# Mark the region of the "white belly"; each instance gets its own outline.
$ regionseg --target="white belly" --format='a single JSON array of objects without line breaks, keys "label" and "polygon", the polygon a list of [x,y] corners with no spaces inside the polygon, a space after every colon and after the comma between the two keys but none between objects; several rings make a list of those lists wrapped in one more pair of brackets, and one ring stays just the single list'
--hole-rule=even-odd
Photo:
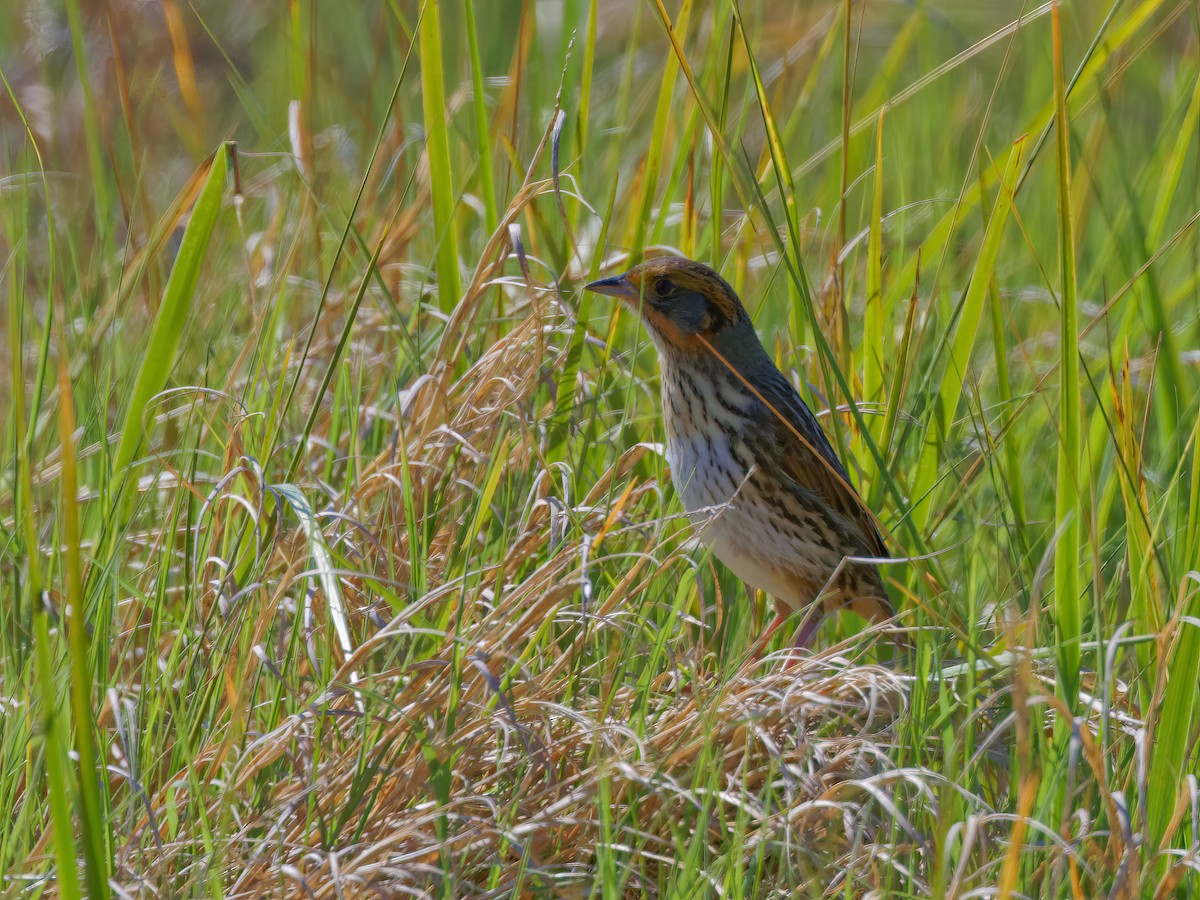
[{"label": "white belly", "polygon": [[735,458],[728,435],[718,434],[708,438],[693,434],[678,436],[667,444],[667,459],[671,466],[672,481],[700,538],[723,564],[749,585],[787,602],[794,588],[780,577],[779,569],[771,562],[794,558],[796,549],[788,538],[771,525],[758,495],[755,473],[748,473]]}]

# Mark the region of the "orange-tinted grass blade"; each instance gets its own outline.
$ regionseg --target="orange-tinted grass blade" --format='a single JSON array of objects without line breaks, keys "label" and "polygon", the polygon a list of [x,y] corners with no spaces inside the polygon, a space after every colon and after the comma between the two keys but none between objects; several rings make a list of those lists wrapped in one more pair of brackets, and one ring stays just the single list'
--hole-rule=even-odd
[{"label": "orange-tinted grass blade", "polygon": [[764,651],[771,637],[787,620],[787,616],[782,613],[777,612],[771,623],[767,627],[756,643],[751,654],[751,658],[755,660],[761,660]]}]

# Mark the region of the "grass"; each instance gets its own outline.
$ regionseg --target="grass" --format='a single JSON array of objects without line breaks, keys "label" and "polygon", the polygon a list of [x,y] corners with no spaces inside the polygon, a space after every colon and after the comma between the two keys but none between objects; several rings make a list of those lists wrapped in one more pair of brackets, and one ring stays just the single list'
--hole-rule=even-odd
[{"label": "grass", "polygon": [[[1192,897],[1200,893],[1200,708],[1200,265],[1200,10],[1189,0],[1052,4],[643,2],[294,4],[164,3],[160,13],[69,2],[0,24],[0,267],[6,336],[0,343],[0,801],[12,820],[0,833],[3,896],[257,896]],[[818,653],[790,667],[747,659],[766,612],[690,535],[664,467],[655,355],[633,318],[576,288],[587,279],[672,248],[717,265],[745,298],[766,344],[824,420],[902,559],[885,569],[914,649],[894,658],[847,617],[823,626]]]}]

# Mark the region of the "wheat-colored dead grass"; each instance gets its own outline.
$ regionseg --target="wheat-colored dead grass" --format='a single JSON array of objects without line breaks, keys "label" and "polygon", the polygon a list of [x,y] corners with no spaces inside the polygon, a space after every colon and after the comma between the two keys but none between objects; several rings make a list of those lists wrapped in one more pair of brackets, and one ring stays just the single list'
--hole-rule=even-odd
[{"label": "wheat-colored dead grass", "polygon": [[[563,499],[554,468],[541,459],[539,437],[554,408],[554,392],[543,389],[563,362],[572,327],[551,286],[535,283],[518,244],[522,277],[502,275],[513,245],[498,237],[449,323],[429,369],[401,388],[401,414],[390,449],[366,465],[347,502],[314,512],[321,539],[284,517],[272,539],[273,580],[229,598],[228,580],[205,573],[225,630],[252,618],[256,672],[228,667],[222,725],[203,731],[196,771],[164,778],[117,858],[128,889],[159,892],[206,881],[204,866],[220,865],[230,897],[297,896],[503,895],[511,892],[583,897],[602,876],[600,855],[616,859],[627,891],[652,893],[671,868],[694,864],[681,857],[680,837],[697,831],[712,859],[784,855],[797,877],[820,891],[837,878],[828,862],[860,853],[878,825],[870,779],[886,769],[891,729],[904,704],[904,687],[890,670],[824,654],[785,667],[777,659],[720,675],[692,617],[666,615],[673,598],[647,599],[688,570],[677,521],[661,514],[663,485],[638,473],[652,447],[613,448],[609,469],[596,473],[585,496]],[[265,733],[256,732],[257,710],[244,707],[252,679],[285,682],[278,665],[298,626],[303,632],[302,682],[284,684],[300,711]],[[210,797],[208,821],[169,821],[172,792],[197,790]],[[515,519],[478,499],[498,487],[524,493]],[[476,326],[495,297],[503,298],[512,327]],[[240,506],[216,495],[209,506],[213,517],[262,503],[261,495]],[[227,528],[213,522],[210,570]],[[379,599],[383,585],[404,601],[393,608]],[[333,634],[348,634],[352,652],[339,654]],[[359,567],[333,564],[330,548]],[[591,376],[584,371],[577,390],[586,397]],[[226,836],[213,837],[217,822],[231,824]],[[470,345],[474,363],[456,367]],[[414,560],[413,536],[426,547]]]}]

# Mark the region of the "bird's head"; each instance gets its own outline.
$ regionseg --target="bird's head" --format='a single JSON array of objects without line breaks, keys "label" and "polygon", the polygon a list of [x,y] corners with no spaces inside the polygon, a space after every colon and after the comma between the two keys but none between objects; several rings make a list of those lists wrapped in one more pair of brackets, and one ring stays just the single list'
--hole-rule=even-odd
[{"label": "bird's head", "polygon": [[645,262],[620,275],[598,280],[585,285],[586,290],[617,297],[639,313],[662,353],[694,354],[703,352],[706,343],[720,348],[735,350],[748,340],[756,348],[760,347],[749,317],[733,289],[716,271],[706,265],[679,257],[660,257]]}]

